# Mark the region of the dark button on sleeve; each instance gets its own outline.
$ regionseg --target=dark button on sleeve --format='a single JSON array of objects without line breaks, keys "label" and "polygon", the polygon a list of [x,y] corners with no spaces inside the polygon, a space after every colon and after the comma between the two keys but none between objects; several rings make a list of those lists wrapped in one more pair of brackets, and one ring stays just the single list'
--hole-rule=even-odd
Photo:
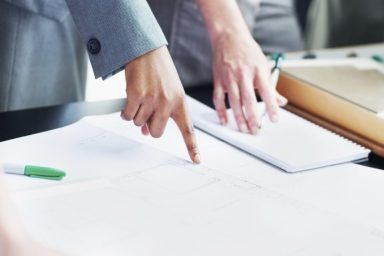
[{"label": "dark button on sleeve", "polygon": [[93,38],[89,39],[89,40],[87,44],[87,48],[89,52],[89,53],[94,55],[99,53],[101,49],[101,45],[98,39],[94,38]]}]

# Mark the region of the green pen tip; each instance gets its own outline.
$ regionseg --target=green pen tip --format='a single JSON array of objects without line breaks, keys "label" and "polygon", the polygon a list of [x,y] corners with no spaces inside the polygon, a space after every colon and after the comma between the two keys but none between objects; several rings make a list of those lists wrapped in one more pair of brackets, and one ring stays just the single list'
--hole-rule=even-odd
[{"label": "green pen tip", "polygon": [[285,57],[284,53],[274,53],[271,55],[271,59],[275,61],[280,58],[285,59]]}]

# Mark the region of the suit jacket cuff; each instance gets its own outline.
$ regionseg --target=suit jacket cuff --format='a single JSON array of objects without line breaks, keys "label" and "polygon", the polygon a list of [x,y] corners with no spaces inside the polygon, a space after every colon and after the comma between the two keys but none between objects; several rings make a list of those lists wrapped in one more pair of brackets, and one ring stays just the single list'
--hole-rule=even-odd
[{"label": "suit jacket cuff", "polygon": [[101,77],[105,78],[120,71],[127,63],[144,54],[167,44],[165,37],[150,8],[145,0],[114,0],[104,1],[84,0],[80,1],[76,0],[66,0],[68,6],[79,31],[82,39],[86,45],[95,76],[97,78]]}]

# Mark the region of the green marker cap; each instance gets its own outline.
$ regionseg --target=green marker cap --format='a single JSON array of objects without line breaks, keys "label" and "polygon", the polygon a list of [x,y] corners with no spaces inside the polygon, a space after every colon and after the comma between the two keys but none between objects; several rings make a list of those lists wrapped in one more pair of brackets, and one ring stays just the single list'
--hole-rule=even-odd
[{"label": "green marker cap", "polygon": [[38,178],[41,178],[53,180],[61,180],[67,174],[63,171],[58,169],[48,167],[36,166],[30,165],[26,165],[24,169],[24,174],[27,176]]}]

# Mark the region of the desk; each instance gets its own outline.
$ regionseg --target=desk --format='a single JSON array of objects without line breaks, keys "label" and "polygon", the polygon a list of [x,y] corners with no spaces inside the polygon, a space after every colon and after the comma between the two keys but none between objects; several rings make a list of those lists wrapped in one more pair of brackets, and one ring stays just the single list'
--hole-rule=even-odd
[{"label": "desk", "polygon": [[[114,99],[116,100],[111,100],[96,102],[78,102],[65,104],[57,106],[53,106],[26,110],[15,111],[0,113],[0,141],[3,141],[15,138],[49,130],[67,125],[75,122],[88,115],[96,115],[112,113],[118,111],[124,106],[125,100],[123,99]],[[212,107],[212,86],[203,86],[187,90],[187,93],[191,96],[199,100]],[[363,162],[360,164],[384,170],[384,160],[371,154],[369,161]]]},{"label": "desk", "polygon": [[[123,123],[117,115],[106,117],[93,117],[64,129],[3,143],[2,156],[13,162],[22,155],[31,160],[53,162],[67,171],[67,178],[59,183],[11,175],[7,176],[17,204],[30,233],[42,242],[64,251],[68,250],[80,255],[124,255],[128,252],[133,255],[250,255],[336,255],[379,255],[384,249],[383,195],[384,173],[380,170],[350,164],[342,165],[311,172],[287,174],[202,132],[197,131],[205,164],[195,166],[185,161],[187,156],[181,137],[175,137],[178,129],[172,121],[162,139],[155,140],[140,135],[140,131],[133,124]],[[73,103],[62,106],[0,114],[0,120],[8,122],[1,129],[8,137],[41,131],[71,123],[88,114],[103,114],[121,109],[124,99],[97,103]],[[188,91],[191,95],[209,100],[211,88]],[[103,165],[105,161],[110,163],[117,158],[124,161],[116,161],[116,166]],[[38,144],[30,138],[43,142],[38,150],[33,150]],[[222,156],[230,156],[236,161],[223,161]],[[144,148],[138,147],[136,137]],[[18,130],[11,129],[17,125]]]}]

